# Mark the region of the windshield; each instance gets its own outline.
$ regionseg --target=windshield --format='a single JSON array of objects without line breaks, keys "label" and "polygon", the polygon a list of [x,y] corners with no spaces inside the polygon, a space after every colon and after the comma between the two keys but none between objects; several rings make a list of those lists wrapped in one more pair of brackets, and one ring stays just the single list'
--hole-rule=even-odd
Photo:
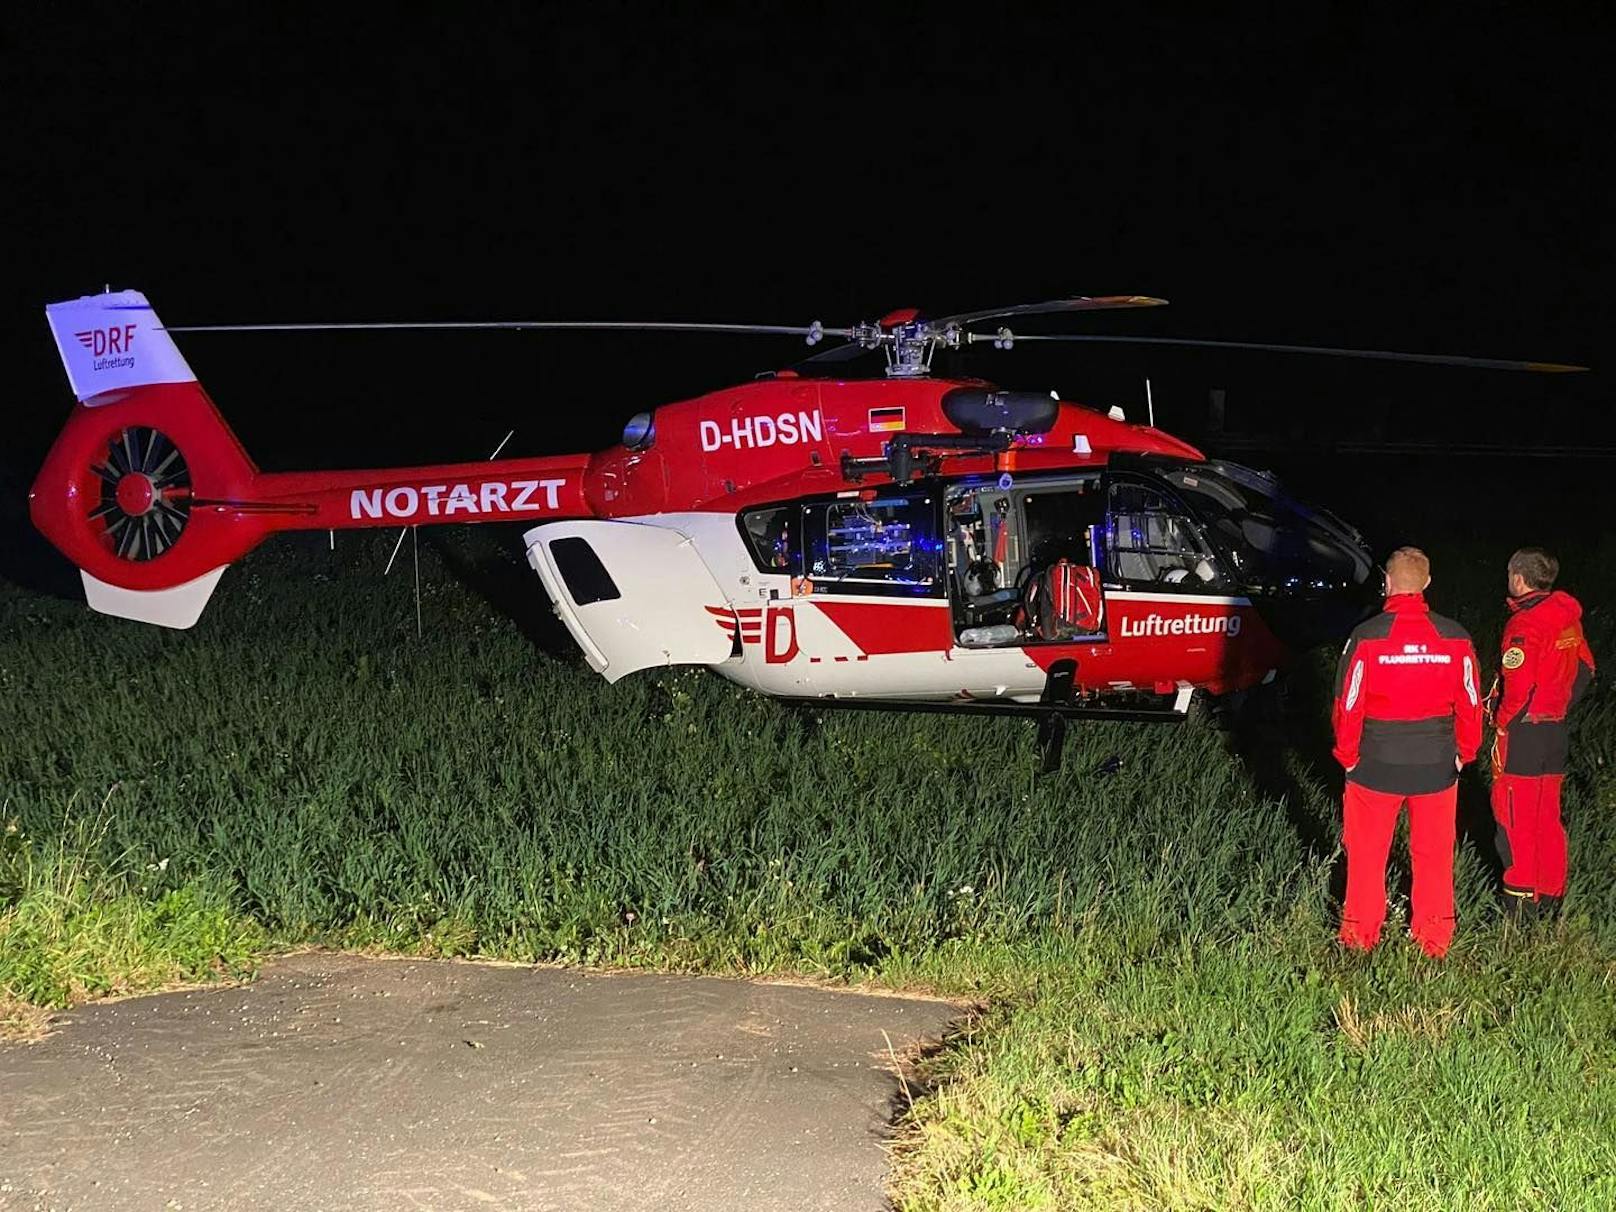
[{"label": "windshield", "polygon": [[1337,520],[1290,498],[1274,477],[1237,464],[1218,462],[1164,471],[1162,477],[1179,490],[1230,554],[1242,581],[1254,587],[1302,592],[1346,589],[1366,582],[1374,568],[1356,533]]}]

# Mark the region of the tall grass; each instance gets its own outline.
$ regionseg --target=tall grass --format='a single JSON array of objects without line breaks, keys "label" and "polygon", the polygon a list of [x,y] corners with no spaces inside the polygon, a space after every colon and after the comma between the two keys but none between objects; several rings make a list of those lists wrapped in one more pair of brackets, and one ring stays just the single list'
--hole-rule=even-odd
[{"label": "tall grass", "polygon": [[108,857],[103,845],[112,819],[106,814],[113,794],[109,791],[93,815],[73,811],[80,805],[74,796],[54,836],[35,838],[18,820],[5,821],[0,839],[0,1018],[16,1032],[31,1033],[41,1020],[26,1009],[61,1007],[88,999],[245,972],[264,941],[263,929],[231,908],[229,894],[208,878],[166,887],[164,862],[143,869],[126,854]]},{"label": "tall grass", "polygon": [[[1576,875],[1564,922],[1525,933],[1498,920],[1488,828],[1477,822],[1459,856],[1460,935],[1448,963],[1433,966],[1397,938],[1399,896],[1382,953],[1350,961],[1331,948],[1338,777],[1305,742],[1328,657],[1302,679],[1292,719],[1254,737],[1110,724],[1075,729],[1060,776],[1035,781],[1032,729],[1018,723],[790,710],[695,671],[648,672],[607,688],[536,610],[517,626],[424,553],[424,640],[417,640],[409,579],[381,579],[385,536],[275,545],[231,571],[198,628],[179,635],[95,616],[77,604],[0,591],[0,801],[30,848],[9,850],[0,915],[0,981],[15,999],[53,1003],[115,987],[124,958],[71,905],[145,907],[150,922],[188,922],[167,979],[238,964],[271,937],[446,954],[882,980],[984,1000],[991,1008],[928,1067],[933,1089],[915,1105],[899,1153],[896,1189],[911,1207],[1586,1206],[1611,1193],[1616,1022],[1611,1011],[1616,707],[1605,693],[1583,719],[1570,789]],[[480,585],[497,601],[509,585],[536,606],[540,591],[517,557],[491,557],[475,534],[442,551],[457,566],[477,556]],[[1485,652],[1495,620],[1479,612],[1470,621]],[[1596,647],[1609,650],[1609,617],[1591,616]]]},{"label": "tall grass", "polygon": [[[1070,775],[1057,783],[1034,783],[1031,731],[1014,723],[799,712],[753,697],[699,671],[675,671],[605,687],[574,662],[545,658],[480,603],[444,589],[428,596],[428,642],[401,634],[392,584],[319,585],[267,560],[242,570],[233,594],[191,634],[171,635],[24,598],[6,605],[15,638],[3,670],[9,743],[0,770],[13,809],[35,835],[59,835],[74,796],[107,795],[104,850],[147,854],[172,881],[203,873],[226,880],[244,911],[289,932],[357,930],[410,943],[441,930],[465,946],[516,956],[600,960],[654,949],[669,960],[747,968],[792,964],[844,975],[957,937],[1013,939],[1092,912],[1146,933],[1244,920],[1292,898],[1303,857],[1282,813],[1262,804],[1210,734],[1100,726],[1085,730],[1069,753]],[[1117,757],[1120,774],[1092,781],[1077,775]]]}]

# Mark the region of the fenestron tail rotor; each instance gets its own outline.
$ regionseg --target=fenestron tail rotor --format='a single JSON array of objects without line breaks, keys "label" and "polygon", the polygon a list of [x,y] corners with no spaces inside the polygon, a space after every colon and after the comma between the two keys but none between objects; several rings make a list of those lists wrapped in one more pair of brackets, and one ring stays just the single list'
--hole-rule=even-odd
[{"label": "fenestron tail rotor", "polygon": [[179,538],[189,519],[191,504],[190,469],[177,445],[158,429],[131,425],[110,437],[101,461],[91,466],[102,485],[100,499],[88,517],[102,523],[101,540],[119,559],[138,562],[154,559],[169,550]]}]

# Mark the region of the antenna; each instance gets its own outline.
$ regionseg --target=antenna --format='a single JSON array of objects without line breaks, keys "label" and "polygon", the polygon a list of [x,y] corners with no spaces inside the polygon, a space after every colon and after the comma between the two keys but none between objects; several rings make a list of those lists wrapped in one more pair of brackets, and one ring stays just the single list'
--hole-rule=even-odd
[{"label": "antenna", "polygon": [[[402,528],[383,573],[384,577],[389,574],[398,555],[407,533],[411,538],[414,569],[414,590],[418,639],[423,635],[418,538],[416,531],[416,526],[412,524]],[[511,428],[488,457],[488,461],[495,460],[514,435],[516,429]],[[334,551],[334,530],[332,536],[332,548]]]},{"label": "antenna", "polygon": [[414,591],[417,623],[418,639],[422,634],[422,618],[420,588],[420,574],[417,529],[415,525],[407,525],[401,531],[383,574],[385,578],[389,574],[407,534],[411,537],[414,568]]},{"label": "antenna", "polygon": [[[389,574],[401,547],[404,538],[411,527],[407,526],[401,529],[398,539],[384,571],[384,577]],[[489,462],[495,459],[514,435],[515,431],[513,427],[505,436],[488,457]],[[332,544],[334,551],[334,533],[333,531]]]},{"label": "antenna", "polygon": [[1150,379],[1147,377],[1144,381],[1147,400],[1147,413],[1148,423],[1150,427],[1154,428],[1153,402]]},{"label": "antenna", "polygon": [[384,570],[384,577],[389,575],[409,528],[408,526],[401,529],[399,536],[388,562]]},{"label": "antenna", "polygon": [[409,528],[412,540],[412,548],[414,559],[414,590],[418,640],[423,636],[418,539],[418,528],[412,524]]}]

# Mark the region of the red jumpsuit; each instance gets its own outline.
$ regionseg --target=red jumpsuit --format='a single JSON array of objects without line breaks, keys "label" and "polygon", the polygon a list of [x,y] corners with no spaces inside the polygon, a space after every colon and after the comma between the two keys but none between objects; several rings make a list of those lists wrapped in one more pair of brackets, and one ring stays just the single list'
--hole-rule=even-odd
[{"label": "red jumpsuit", "polygon": [[1594,661],[1582,630],[1580,605],[1567,593],[1542,591],[1508,601],[1511,613],[1501,643],[1501,694],[1496,687],[1491,705],[1497,730],[1492,757],[1493,776],[1492,807],[1499,826],[1499,848],[1506,865],[1504,883],[1507,894],[1534,900],[1565,895],[1568,844],[1561,817],[1561,790],[1568,750],[1567,715],[1593,679]]},{"label": "red jumpsuit", "polygon": [[1408,803],[1413,877],[1410,933],[1428,955],[1445,955],[1454,930],[1453,858],[1456,834],[1457,771],[1461,763],[1473,761],[1480,747],[1482,718],[1476,657],[1468,632],[1451,620],[1431,613],[1421,593],[1388,596],[1383,613],[1359,626],[1349,639],[1338,668],[1333,716],[1335,755],[1347,772],[1344,802],[1344,842],[1349,870],[1339,938],[1345,945],[1368,950],[1378,942],[1386,913],[1385,868],[1393,833],[1403,805]]}]

